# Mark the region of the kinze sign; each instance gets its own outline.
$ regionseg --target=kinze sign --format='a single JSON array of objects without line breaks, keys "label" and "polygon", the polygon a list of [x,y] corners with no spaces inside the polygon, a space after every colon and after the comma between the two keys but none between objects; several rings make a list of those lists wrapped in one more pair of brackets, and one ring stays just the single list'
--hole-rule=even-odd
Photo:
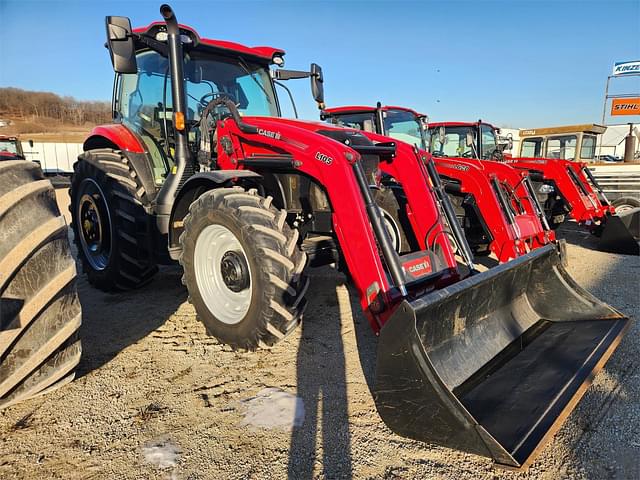
[{"label": "kinze sign", "polygon": [[613,116],[630,115],[640,115],[640,97],[634,97],[636,98],[614,99],[612,100],[611,115]]},{"label": "kinze sign", "polygon": [[615,63],[613,70],[613,76],[624,75],[634,75],[632,74],[640,75],[640,61],[629,61],[623,62]]}]

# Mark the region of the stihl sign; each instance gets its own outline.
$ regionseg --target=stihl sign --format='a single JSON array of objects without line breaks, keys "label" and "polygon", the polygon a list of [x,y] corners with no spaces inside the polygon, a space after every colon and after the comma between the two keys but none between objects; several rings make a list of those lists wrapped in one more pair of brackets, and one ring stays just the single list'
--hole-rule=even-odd
[{"label": "stihl sign", "polygon": [[632,74],[640,75],[640,61],[629,61],[627,62],[623,62],[615,63],[613,70],[613,76],[624,75],[634,75]]},{"label": "stihl sign", "polygon": [[634,97],[636,98],[614,99],[612,101],[611,114],[612,116],[635,115],[640,115],[640,97]]}]

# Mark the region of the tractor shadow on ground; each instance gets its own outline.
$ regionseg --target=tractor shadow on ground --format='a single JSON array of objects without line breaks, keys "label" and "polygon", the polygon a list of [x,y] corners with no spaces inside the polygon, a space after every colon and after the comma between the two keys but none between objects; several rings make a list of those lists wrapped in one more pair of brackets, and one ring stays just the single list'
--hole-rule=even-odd
[{"label": "tractor shadow on ground", "polygon": [[[312,271],[310,290],[313,295],[301,326],[302,330],[297,355],[297,394],[304,402],[305,420],[303,425],[292,430],[289,454],[288,479],[305,479],[316,478],[320,470],[322,478],[353,478],[353,460],[351,456],[351,436],[349,428],[349,404],[347,371],[353,369],[353,365],[347,366],[347,358],[350,362],[357,361],[350,345],[345,345],[344,339],[355,326],[356,332],[369,327],[361,311],[356,292],[349,288],[348,295],[338,286],[346,282],[343,275],[327,267]],[[372,373],[375,360],[375,337],[369,329],[364,360],[360,350],[361,342],[358,338],[358,352],[365,374]],[[319,455],[319,442],[323,453]]]},{"label": "tractor shadow on ground", "polygon": [[86,276],[78,275],[78,292],[83,310],[83,319],[80,333],[83,344],[83,352],[76,376],[81,377],[107,363],[127,347],[137,342],[162,325],[187,299],[187,290],[181,283],[182,269],[176,265],[169,267],[160,267],[160,271],[154,276],[151,282],[139,289],[127,292],[105,293],[93,288],[87,281]]}]

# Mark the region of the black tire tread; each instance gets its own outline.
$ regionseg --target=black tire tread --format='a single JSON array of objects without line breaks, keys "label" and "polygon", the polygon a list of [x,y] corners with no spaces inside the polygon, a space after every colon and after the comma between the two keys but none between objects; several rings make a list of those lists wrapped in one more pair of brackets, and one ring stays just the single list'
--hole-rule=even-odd
[{"label": "black tire tread", "polygon": [[26,161],[0,162],[0,359],[0,409],[47,392],[73,379],[81,354],[81,345],[78,332],[81,321],[81,308],[76,289],[76,271],[67,236],[67,226],[57,207],[53,186],[44,177],[36,164]]},{"label": "black tire tread", "polygon": [[[146,192],[138,179],[125,154],[119,150],[105,149],[88,150],[80,155],[74,166],[74,173],[70,191],[72,220],[71,225],[74,232],[74,241],[78,250],[84,272],[92,285],[104,291],[130,290],[141,287],[151,281],[157,270],[152,254],[146,227],[147,214],[144,208],[149,202]],[[86,258],[81,245],[74,207],[76,203],[75,192],[79,189],[81,181],[86,178],[92,178],[101,186],[112,214],[112,228],[115,233],[112,248],[112,258],[104,271],[95,271]]]},{"label": "black tire tread", "polygon": [[[214,189],[206,192],[193,202],[184,221],[185,229],[180,238],[183,253],[179,261],[185,270],[190,267],[185,258],[186,244],[193,218],[202,215],[211,210],[224,210],[233,214],[241,223],[259,252],[264,276],[268,283],[268,288],[262,289],[260,301],[262,306],[259,327],[252,332],[251,336],[234,342],[227,339],[217,338],[234,348],[253,350],[259,347],[270,347],[281,341],[293,331],[301,321],[306,304],[305,294],[308,286],[308,279],[305,274],[306,255],[299,247],[291,248],[291,242],[297,242],[298,232],[290,228],[283,220],[286,216],[286,211],[277,209],[271,205],[271,199],[259,196],[254,189],[247,191],[240,187]],[[196,285],[190,285],[189,276],[185,273],[183,282],[191,292],[198,289]],[[191,294],[188,300],[193,303]],[[215,332],[208,332],[216,337]]]}]

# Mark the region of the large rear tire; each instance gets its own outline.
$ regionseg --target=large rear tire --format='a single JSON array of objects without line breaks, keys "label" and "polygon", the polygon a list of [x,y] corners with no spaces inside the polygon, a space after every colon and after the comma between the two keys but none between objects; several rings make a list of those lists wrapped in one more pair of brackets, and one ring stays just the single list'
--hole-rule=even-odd
[{"label": "large rear tire", "polygon": [[306,302],[304,297],[308,286],[308,279],[305,274],[306,256],[297,245],[298,233],[286,224],[286,210],[278,210],[271,205],[271,197],[260,197],[255,190],[246,191],[240,187],[211,190],[205,193],[192,203],[184,222],[184,231],[180,238],[182,249],[180,262],[184,269],[183,281],[188,288],[190,301],[210,334],[234,348],[254,350],[259,346],[272,346],[292,332],[301,321]]},{"label": "large rear tire", "polygon": [[153,258],[147,226],[147,215],[143,207],[146,197],[144,187],[140,185],[125,155],[118,151],[106,149],[88,151],[81,155],[75,164],[70,192],[71,200],[70,208],[75,241],[84,272],[93,286],[105,291],[129,290],[137,288],[149,282],[158,269]]},{"label": "large rear tire", "polygon": [[54,189],[37,164],[26,161],[0,161],[0,409],[57,388],[72,380],[81,354],[81,346],[78,333],[81,321],[81,308],[75,287],[76,272],[75,263],[70,250],[66,223],[57,206]]}]

